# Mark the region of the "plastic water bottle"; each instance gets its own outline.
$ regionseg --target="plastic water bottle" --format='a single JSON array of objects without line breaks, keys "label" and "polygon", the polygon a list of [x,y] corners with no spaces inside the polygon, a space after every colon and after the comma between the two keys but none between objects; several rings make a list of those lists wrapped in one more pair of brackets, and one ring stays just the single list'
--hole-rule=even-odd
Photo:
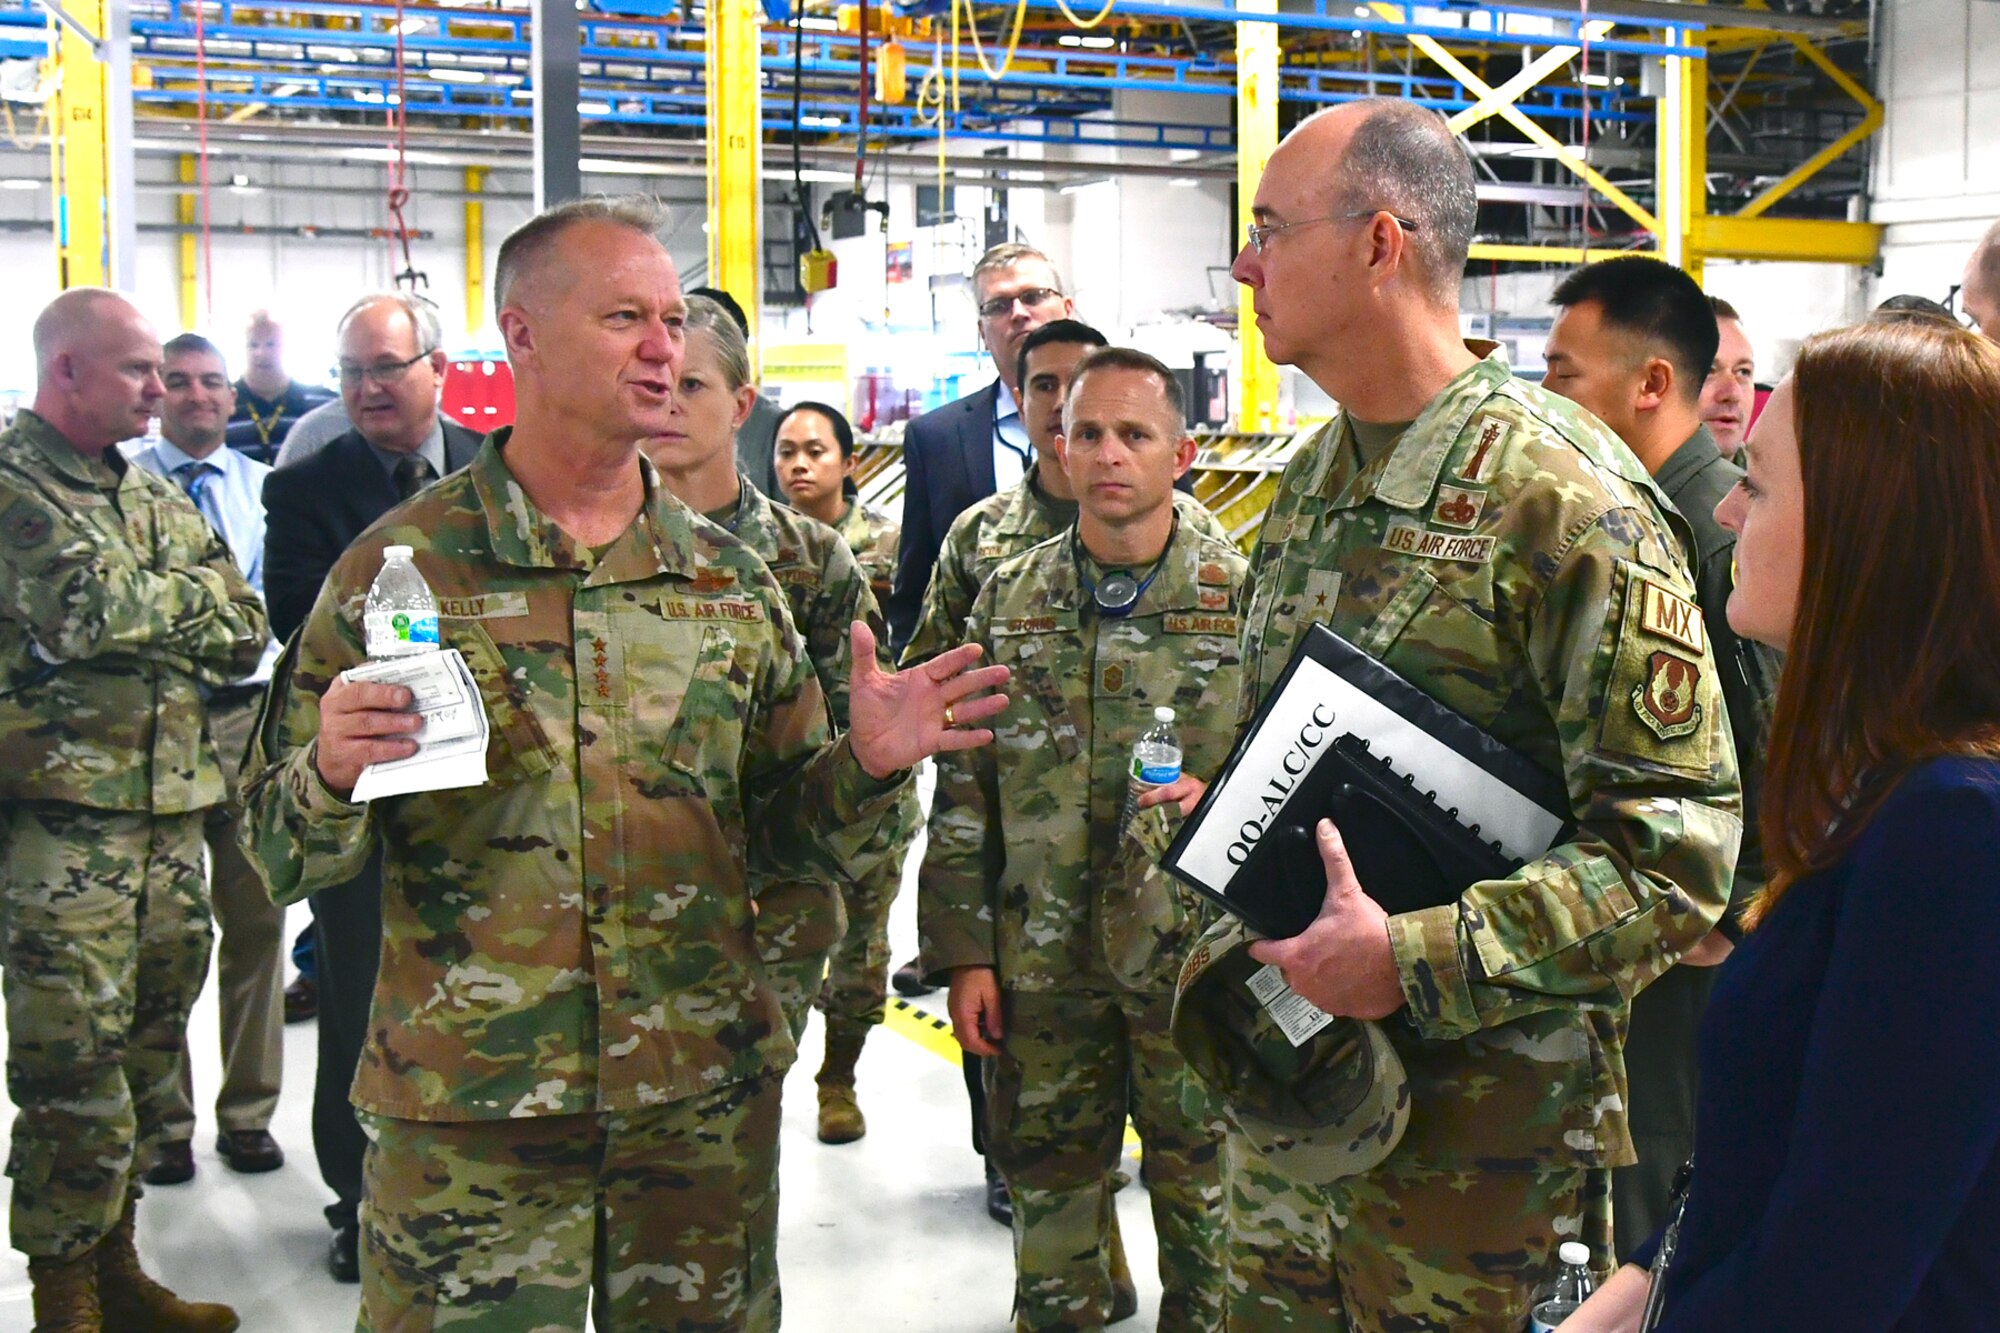
[{"label": "plastic water bottle", "polygon": [[1531,1307],[1530,1333],[1549,1333],[1573,1314],[1593,1292],[1594,1287],[1589,1268],[1590,1250],[1583,1242],[1563,1242],[1558,1248],[1559,1270],[1553,1281],[1538,1289]]},{"label": "plastic water bottle", "polygon": [[1176,713],[1171,707],[1160,706],[1154,709],[1154,724],[1143,732],[1134,745],[1129,773],[1130,778],[1121,827],[1127,827],[1137,812],[1136,800],[1147,790],[1177,781],[1181,774],[1182,751],[1174,727]]},{"label": "plastic water bottle", "polygon": [[413,547],[395,544],[384,549],[384,564],[370,588],[364,607],[364,627],[367,655],[372,659],[404,656],[439,650],[438,606],[434,595],[413,562]]}]

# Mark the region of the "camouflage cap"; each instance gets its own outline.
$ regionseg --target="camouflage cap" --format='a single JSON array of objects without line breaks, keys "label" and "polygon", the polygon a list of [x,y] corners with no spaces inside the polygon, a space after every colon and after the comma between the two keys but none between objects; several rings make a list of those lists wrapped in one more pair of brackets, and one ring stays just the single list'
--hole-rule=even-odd
[{"label": "camouflage cap", "polygon": [[1379,1023],[1336,1018],[1297,1047],[1247,983],[1263,968],[1247,952],[1253,937],[1241,921],[1228,916],[1208,930],[1187,957],[1180,972],[1171,1023],[1172,1040],[1194,1074],[1223,1105],[1233,1126],[1281,1173],[1304,1184],[1323,1185],[1373,1169],[1395,1149],[1408,1123],[1410,1096],[1405,1070]]}]

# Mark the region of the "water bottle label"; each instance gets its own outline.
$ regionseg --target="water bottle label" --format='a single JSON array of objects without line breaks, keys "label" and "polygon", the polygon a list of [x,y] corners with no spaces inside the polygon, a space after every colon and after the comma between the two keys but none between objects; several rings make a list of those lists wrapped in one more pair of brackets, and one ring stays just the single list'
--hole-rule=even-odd
[{"label": "water bottle label", "polygon": [[366,613],[364,623],[367,651],[372,655],[390,655],[434,649],[440,645],[438,619],[435,613],[379,610]]},{"label": "water bottle label", "polygon": [[1176,763],[1171,765],[1144,765],[1136,767],[1139,781],[1152,785],[1164,785],[1176,781],[1180,775],[1180,765]]}]

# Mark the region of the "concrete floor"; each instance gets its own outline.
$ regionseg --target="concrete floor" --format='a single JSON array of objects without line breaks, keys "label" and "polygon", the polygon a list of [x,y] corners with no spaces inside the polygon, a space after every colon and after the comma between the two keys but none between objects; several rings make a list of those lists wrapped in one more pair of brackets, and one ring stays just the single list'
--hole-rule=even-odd
[{"label": "concrete floor", "polygon": [[[980,1165],[969,1149],[962,1075],[923,1010],[943,1014],[942,992],[918,1001],[871,1038],[861,1063],[859,1085],[870,1133],[859,1143],[830,1148],[814,1138],[815,1088],[822,1028],[815,1021],[787,1083],[781,1150],[780,1260],[786,1329],[794,1333],[887,1333],[1003,1333],[1010,1328],[1011,1239],[983,1210]],[[311,1150],[310,1109],[315,1046],[310,1024],[286,1029],[286,1085],[272,1130],[289,1155],[285,1169],[262,1176],[236,1176],[214,1155],[214,1124],[205,1105],[196,1138],[197,1177],[189,1185],[151,1190],[141,1207],[140,1247],[151,1271],[186,1296],[233,1302],[248,1333],[333,1333],[353,1329],[358,1288],[334,1284],[322,1264],[328,1231],[319,1209],[332,1198],[318,1177]],[[1140,1291],[1140,1316],[1120,1329],[1153,1328],[1160,1295],[1146,1195],[1135,1186],[1118,1195],[1121,1225]],[[212,990],[192,1015],[197,1103],[213,1096],[219,1064]],[[0,1330],[26,1330],[32,1325],[24,1257],[0,1251]],[[906,959],[915,950],[913,867],[891,919],[895,958]],[[11,1130],[14,1107],[0,1102],[0,1131]],[[290,926],[304,922],[305,908],[295,907]]]}]

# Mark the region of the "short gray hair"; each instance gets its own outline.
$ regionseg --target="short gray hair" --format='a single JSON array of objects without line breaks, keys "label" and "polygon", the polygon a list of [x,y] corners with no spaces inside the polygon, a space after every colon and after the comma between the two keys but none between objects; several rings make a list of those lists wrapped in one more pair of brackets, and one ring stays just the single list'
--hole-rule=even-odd
[{"label": "short gray hair", "polygon": [[726,308],[717,301],[701,295],[691,295],[686,298],[687,310],[685,328],[689,334],[700,333],[707,337],[731,391],[739,390],[752,382],[751,366],[746,340],[740,327]]},{"label": "short gray hair", "polygon": [[1063,291],[1061,277],[1046,254],[1031,246],[1016,242],[1006,242],[989,248],[976,263],[970,275],[975,294],[979,290],[982,279],[995,272],[1027,260],[1036,260],[1046,264],[1054,275],[1057,292]]},{"label": "short gray hair", "polygon": [[543,210],[514,230],[501,244],[495,264],[494,295],[496,313],[506,307],[519,279],[541,261],[562,232],[575,225],[588,222],[610,223],[655,238],[666,222],[664,206],[653,196],[628,195],[620,196],[593,196],[559,203]]},{"label": "short gray hair", "polygon": [[2000,294],[2000,222],[1995,222],[1984,234],[1974,251],[1975,259],[1973,266],[1980,282],[1987,289]]},{"label": "short gray hair", "polygon": [[1409,236],[1409,248],[1432,295],[1455,297],[1463,275],[1476,222],[1477,198],[1471,161],[1440,113],[1401,99],[1384,97],[1361,100],[1362,117],[1332,173],[1334,211],[1385,210],[1417,224]]},{"label": "short gray hair", "polygon": [[336,337],[340,335],[354,318],[366,308],[381,303],[392,303],[400,307],[410,319],[415,332],[418,355],[425,355],[438,350],[442,344],[442,331],[436,309],[428,300],[410,293],[393,291],[367,295],[354,302],[341,317],[336,326]]}]

